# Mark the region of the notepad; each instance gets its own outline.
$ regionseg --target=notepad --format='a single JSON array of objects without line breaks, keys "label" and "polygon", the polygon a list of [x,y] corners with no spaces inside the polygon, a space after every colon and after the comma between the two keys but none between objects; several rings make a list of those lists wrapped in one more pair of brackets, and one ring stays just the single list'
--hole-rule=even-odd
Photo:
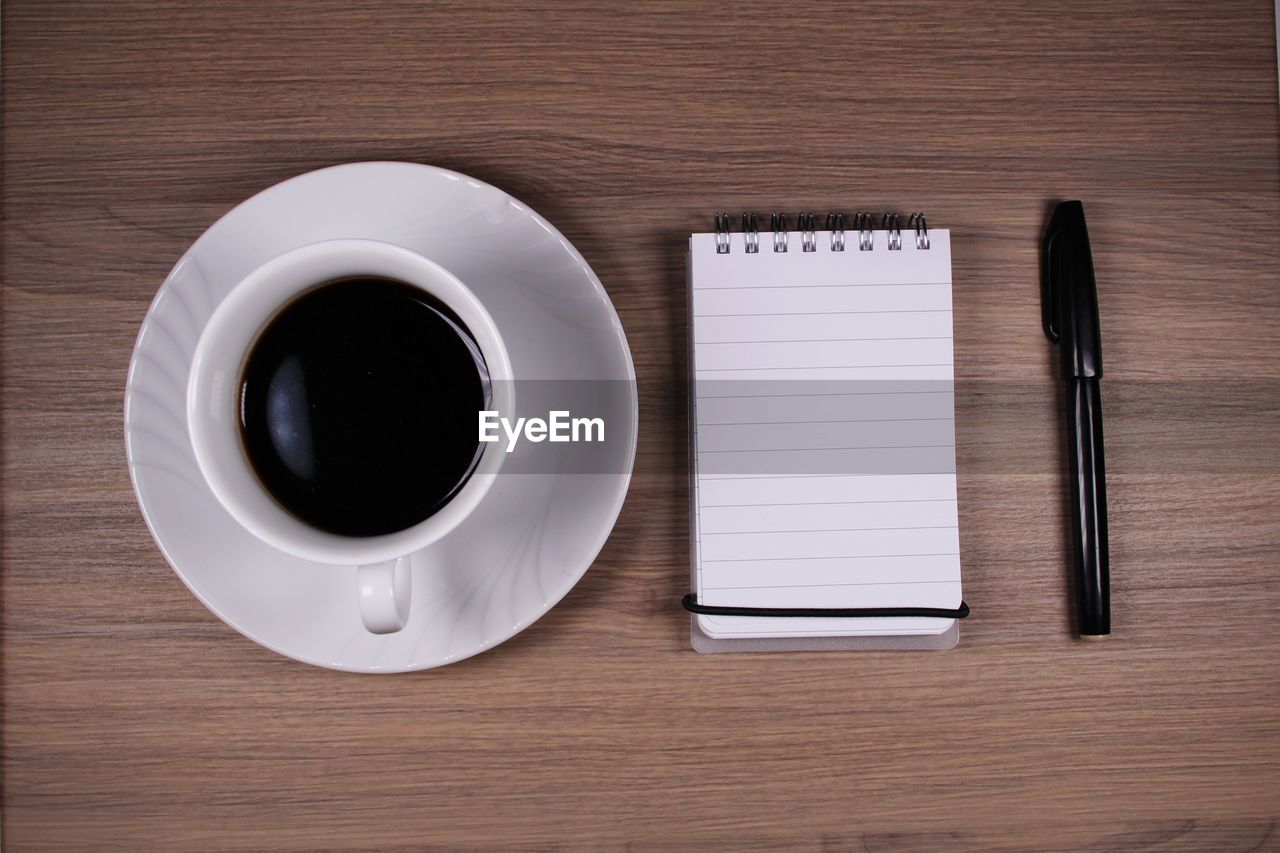
[{"label": "notepad", "polygon": [[[929,230],[925,241],[890,229],[845,234],[825,231],[754,235],[699,233],[691,236],[689,266],[692,319],[692,521],[694,590],[701,605],[760,608],[960,607],[961,591],[955,456],[950,240],[947,230]],[[696,626],[709,638],[878,637],[939,635],[955,627],[945,618],[841,618],[696,615]]]}]

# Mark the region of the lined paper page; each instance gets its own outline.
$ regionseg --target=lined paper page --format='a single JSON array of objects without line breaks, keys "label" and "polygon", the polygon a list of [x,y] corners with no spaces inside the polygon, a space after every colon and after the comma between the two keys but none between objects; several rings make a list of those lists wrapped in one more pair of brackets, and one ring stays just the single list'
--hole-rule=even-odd
[{"label": "lined paper page", "polygon": [[[917,249],[911,232],[904,233],[900,251],[887,249],[887,232],[875,231],[872,251],[860,251],[853,231],[843,253],[830,250],[830,232],[818,232],[816,252],[802,252],[799,232],[789,234],[787,253],[773,253],[773,234],[761,233],[759,253],[746,253],[742,234],[731,235],[731,252],[717,255],[713,233],[691,236],[690,273],[693,326],[694,507],[693,526],[697,595],[707,605],[756,607],[958,607],[961,599],[955,468],[953,357],[949,232],[933,230],[930,249]],[[699,616],[702,629],[714,638],[942,633],[953,623],[946,619],[838,619]]]}]

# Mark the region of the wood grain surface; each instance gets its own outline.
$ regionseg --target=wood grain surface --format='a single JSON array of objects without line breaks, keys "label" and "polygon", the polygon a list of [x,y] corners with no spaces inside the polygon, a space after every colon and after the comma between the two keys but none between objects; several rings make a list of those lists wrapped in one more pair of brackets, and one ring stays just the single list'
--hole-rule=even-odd
[{"label": "wood grain surface", "polygon": [[[6,0],[3,10],[3,839],[6,850],[343,849],[1280,850],[1280,298],[1280,157],[1271,2],[865,2],[838,9],[819,3],[224,2]],[[500,186],[546,215],[584,253],[617,304],[641,380],[643,438],[636,478],[614,535],[586,579],[551,613],[506,645],[452,667],[401,677],[359,677],[299,665],[246,641],[204,609],[170,571],[146,531],[130,489],[122,443],[122,392],[134,335],[167,269],[211,222],[250,194],[304,170],[364,159],[397,159],[449,166]],[[954,652],[697,656],[678,599],[688,586],[683,256],[689,231],[707,229],[714,210],[922,209],[953,232],[961,533],[967,599],[974,611]],[[1084,198],[1094,241],[1105,341],[1115,634],[1108,643],[1082,644],[1071,635],[1059,391],[1038,317],[1037,244],[1052,200]]]}]

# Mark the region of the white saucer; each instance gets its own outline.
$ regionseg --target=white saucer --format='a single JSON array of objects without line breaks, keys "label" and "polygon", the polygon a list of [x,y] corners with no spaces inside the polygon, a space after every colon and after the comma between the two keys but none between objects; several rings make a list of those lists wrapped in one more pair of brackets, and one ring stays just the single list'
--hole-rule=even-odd
[{"label": "white saucer", "polygon": [[[125,396],[126,446],[133,483],[147,524],[169,564],[195,595],[227,624],[267,648],[303,662],[340,670],[377,673],[425,669],[461,660],[511,638],[558,602],[585,573],[603,546],[621,509],[634,460],[638,414],[634,370],[620,322],[604,289],[581,255],[542,217],[496,188],[456,173],[419,164],[382,162],[342,165],[302,175],[266,190],[239,205],[207,230],[172,270],[147,313],[135,347]],[[629,385],[629,418],[614,426],[609,474],[523,474],[499,478],[480,509],[439,542],[411,556],[414,575],[412,615],[405,631],[379,636],[365,631],[358,613],[354,569],[306,562],[270,547],[241,528],[218,503],[200,476],[188,437],[186,413],[187,376],[197,339],[216,306],[246,274],[274,256],[309,243],[336,238],[369,238],[399,244],[440,263],[472,288],[500,324],[530,330],[507,337],[511,359],[526,366],[525,378],[564,380],[620,380]],[[542,335],[537,324],[520,323],[524,315],[540,317]]]}]

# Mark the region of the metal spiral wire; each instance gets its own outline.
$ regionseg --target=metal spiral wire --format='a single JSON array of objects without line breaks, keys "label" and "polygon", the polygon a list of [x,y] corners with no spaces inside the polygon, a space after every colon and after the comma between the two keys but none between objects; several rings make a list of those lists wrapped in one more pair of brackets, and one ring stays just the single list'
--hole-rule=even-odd
[{"label": "metal spiral wire", "polygon": [[[875,215],[868,211],[858,211],[852,215],[852,229],[857,230],[858,251],[874,251],[877,226]],[[811,212],[802,212],[797,215],[797,229],[800,233],[802,252],[815,253],[818,249],[817,217]],[[846,216],[839,212],[828,212],[824,229],[830,233],[830,252],[844,252],[846,247]],[[886,232],[886,248],[898,252],[902,247],[902,220],[897,212],[885,212],[880,220],[879,229]],[[786,213],[774,212],[769,215],[774,253],[788,252],[789,235]],[[743,212],[742,218],[743,248],[747,254],[759,254],[759,218],[757,214]],[[716,213],[715,218],[715,245],[717,254],[729,254],[732,244],[731,221],[727,213]],[[907,221],[907,228],[914,231],[915,246],[919,251],[932,248],[925,213],[917,211],[910,214]]]},{"label": "metal spiral wire", "polygon": [[798,216],[798,228],[801,232],[802,240],[802,252],[815,252],[817,247],[816,220],[814,213],[800,213]]},{"label": "metal spiral wire", "polygon": [[776,213],[771,213],[771,229],[773,233],[773,249],[775,253],[785,253],[788,249],[788,237],[787,222],[785,213]]},{"label": "metal spiral wire", "polygon": [[831,234],[831,242],[830,247],[832,252],[843,252],[845,247],[845,219],[843,213],[832,213],[827,214],[826,228]]},{"label": "metal spiral wire", "polygon": [[908,227],[914,228],[915,232],[916,249],[925,250],[930,249],[930,242],[924,212],[913,212],[908,219]]},{"label": "metal spiral wire", "polygon": [[727,213],[723,213],[715,215],[715,228],[716,250],[717,254],[727,254],[730,250],[730,231],[729,218]]},{"label": "metal spiral wire", "polygon": [[882,221],[882,229],[887,230],[887,248],[892,251],[896,251],[901,250],[901,219],[898,213],[892,212],[888,212],[884,214]]},{"label": "metal spiral wire", "polygon": [[855,227],[859,233],[859,251],[871,251],[874,247],[874,221],[873,216],[870,212],[860,211],[854,214]]},{"label": "metal spiral wire", "polygon": [[745,249],[746,253],[758,253],[759,245],[759,238],[758,219],[755,213],[748,214],[744,212],[742,215],[742,228],[744,236]]}]

